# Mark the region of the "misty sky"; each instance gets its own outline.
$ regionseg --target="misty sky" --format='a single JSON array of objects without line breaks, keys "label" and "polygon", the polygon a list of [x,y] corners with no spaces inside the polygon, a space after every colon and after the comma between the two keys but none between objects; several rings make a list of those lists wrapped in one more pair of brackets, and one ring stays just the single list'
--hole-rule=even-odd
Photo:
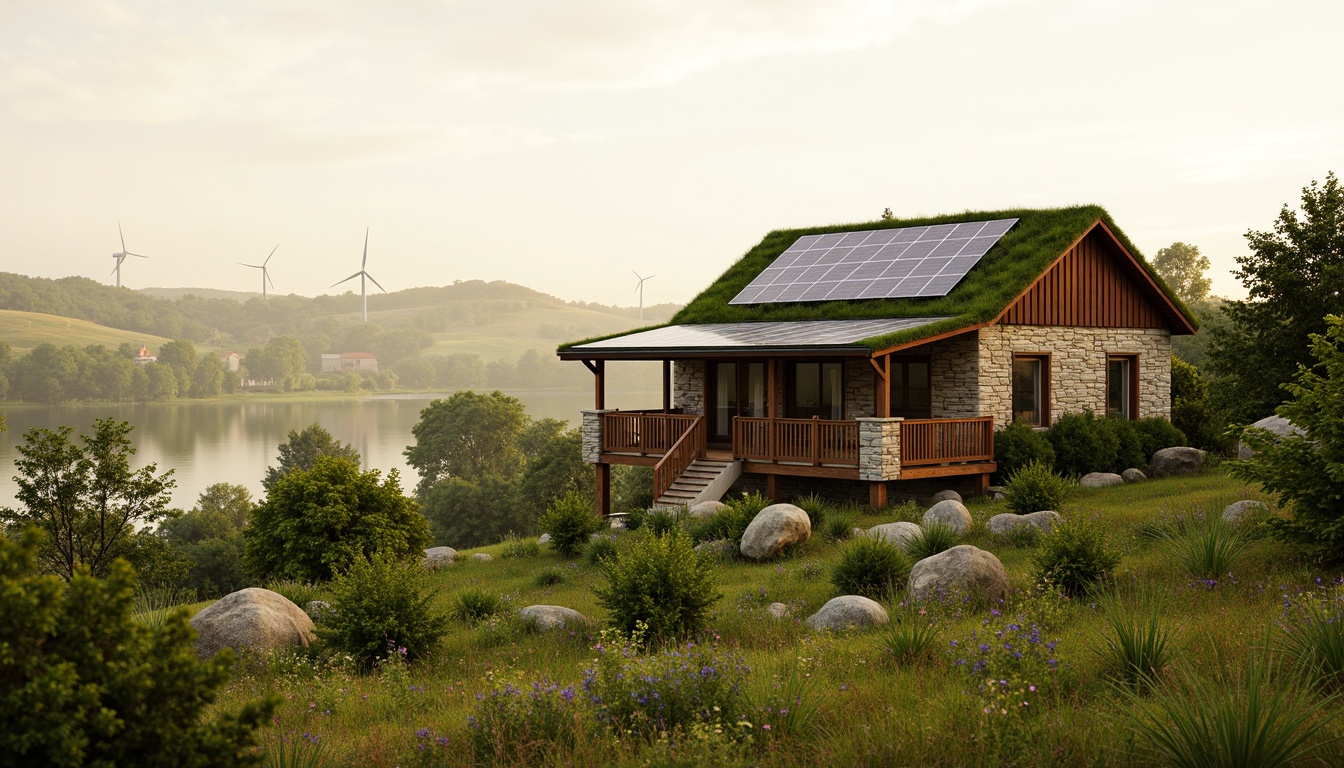
[{"label": "misty sky", "polygon": [[109,283],[120,219],[131,250],[152,256],[124,266],[123,284],[258,290],[258,274],[235,263],[259,261],[279,242],[271,267],[276,291],[314,295],[357,269],[365,226],[371,227],[369,271],[389,290],[478,278],[510,280],[569,299],[634,304],[634,271],[658,275],[646,286],[646,302],[687,301],[771,228],[871,220],[887,206],[900,216],[1019,206],[1103,204],[1147,256],[1178,239],[1195,244],[1213,261],[1214,293],[1244,295],[1230,271],[1248,228],[1265,229],[1311,180],[1344,171],[1344,1],[1131,0],[802,1],[552,0],[342,0],[187,2],[164,0],[0,0],[0,270],[50,277],[82,275]]}]

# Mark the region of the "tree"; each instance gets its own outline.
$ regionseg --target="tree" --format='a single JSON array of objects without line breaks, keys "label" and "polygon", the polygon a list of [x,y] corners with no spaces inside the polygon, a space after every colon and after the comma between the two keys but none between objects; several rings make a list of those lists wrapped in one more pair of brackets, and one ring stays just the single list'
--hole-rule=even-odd
[{"label": "tree", "polygon": [[1211,265],[1208,258],[1200,254],[1198,247],[1181,242],[1177,242],[1158,251],[1153,260],[1153,267],[1182,300],[1188,303],[1198,303],[1207,299],[1211,286],[1211,280],[1204,276]]},{"label": "tree", "polygon": [[201,398],[218,396],[222,393],[224,388],[225,370],[223,362],[214,353],[207,353],[200,358],[192,375],[190,393],[192,397]]},{"label": "tree", "polygon": [[423,512],[430,523],[434,541],[461,548],[486,545],[497,542],[508,533],[530,533],[534,526],[535,517],[530,506],[519,503],[518,483],[512,478],[492,476],[473,481],[457,478],[446,478],[437,482],[420,496]]},{"label": "tree", "polygon": [[1216,375],[1210,386],[1218,406],[1233,419],[1248,423],[1271,413],[1287,396],[1281,385],[1289,382],[1300,367],[1310,362],[1309,336],[1324,333],[1326,314],[1338,313],[1344,300],[1344,191],[1334,173],[1329,173],[1324,184],[1314,182],[1303,190],[1300,214],[1283,206],[1271,232],[1249,231],[1246,236],[1253,252],[1237,259],[1240,268],[1236,273],[1250,293],[1248,300],[1224,305],[1231,323],[1224,329],[1215,329],[1209,350],[1209,368]]},{"label": "tree", "polygon": [[527,421],[524,405],[518,399],[497,391],[484,395],[462,390],[446,400],[437,399],[421,412],[421,419],[412,430],[416,442],[405,451],[408,463],[419,471],[421,479],[416,492],[421,495],[442,478],[453,477],[473,481],[484,477],[512,475],[517,468],[521,457],[516,442]]},{"label": "tree", "polygon": [[96,576],[104,574],[137,525],[153,524],[164,515],[174,483],[171,469],[159,476],[153,463],[133,472],[129,460],[136,452],[127,436],[134,429],[127,423],[103,418],[95,421],[93,435],[81,435],[82,447],[70,439],[73,430],[65,426],[53,431],[36,427],[26,432],[15,465],[18,471],[16,499],[24,506],[18,510],[7,508],[0,512],[0,518],[13,527],[36,524],[49,536],[49,544],[43,555],[50,569],[68,580],[82,564]]},{"label": "tree", "polygon": [[158,528],[158,535],[174,553],[178,553],[188,561],[188,567],[180,582],[180,586],[195,590],[198,598],[207,598],[235,591],[249,585],[243,565],[243,544],[242,531],[252,507],[251,495],[245,487],[226,483],[218,483],[208,487],[199,497],[195,508],[181,516],[164,520]]},{"label": "tree", "polygon": [[286,442],[279,445],[278,467],[268,467],[265,477],[262,482],[263,487],[268,493],[280,478],[293,471],[311,469],[319,458],[326,457],[344,458],[353,461],[357,466],[361,460],[361,454],[349,444],[343,444],[338,441],[326,430],[318,424],[312,424],[301,432],[289,431]]},{"label": "tree", "polygon": [[361,472],[357,463],[347,458],[320,457],[310,470],[294,470],[277,479],[265,500],[254,508],[243,531],[245,563],[258,579],[277,577],[306,581],[327,580],[362,557],[367,558],[381,552],[398,558],[416,555],[431,542],[428,524],[414,500],[404,497],[395,468],[381,483],[379,470]]},{"label": "tree", "polygon": [[180,339],[162,344],[157,352],[157,362],[162,365],[166,365],[173,369],[175,378],[183,394],[187,393],[198,363],[197,357],[194,345],[190,340]]}]

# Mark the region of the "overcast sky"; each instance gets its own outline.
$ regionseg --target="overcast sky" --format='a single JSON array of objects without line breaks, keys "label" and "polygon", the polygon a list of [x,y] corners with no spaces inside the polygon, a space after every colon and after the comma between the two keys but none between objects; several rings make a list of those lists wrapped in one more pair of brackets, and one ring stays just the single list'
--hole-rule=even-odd
[{"label": "overcast sky", "polygon": [[236,262],[259,262],[278,243],[270,268],[277,292],[314,295],[358,269],[365,227],[370,227],[368,271],[390,290],[470,279],[509,280],[569,299],[634,304],[634,269],[647,276],[646,303],[687,301],[770,229],[875,219],[888,206],[899,216],[1022,206],[1103,204],[1147,256],[1176,240],[1196,244],[1212,261],[1215,294],[1245,295],[1231,273],[1248,229],[1269,229],[1282,204],[1297,205],[1302,187],[1344,167],[1344,2],[1209,0],[743,0],[379,0],[196,0],[0,0],[0,270],[50,277],[82,275],[110,283],[119,219],[130,250],[151,256],[124,266],[123,284],[258,290],[258,273]]}]

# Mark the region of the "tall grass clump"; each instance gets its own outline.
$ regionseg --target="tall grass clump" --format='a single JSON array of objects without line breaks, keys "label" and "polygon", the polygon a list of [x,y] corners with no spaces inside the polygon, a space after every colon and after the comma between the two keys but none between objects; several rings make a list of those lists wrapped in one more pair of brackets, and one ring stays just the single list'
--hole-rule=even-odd
[{"label": "tall grass clump", "polygon": [[663,536],[675,529],[679,528],[680,520],[680,509],[674,510],[663,508],[657,508],[645,512],[643,527],[651,536]]},{"label": "tall grass clump", "polygon": [[695,633],[704,627],[711,608],[722,596],[717,587],[716,570],[711,560],[696,553],[690,538],[677,528],[665,536],[643,536],[618,558],[600,560],[599,567],[606,583],[595,588],[598,603],[609,612],[612,625],[626,632],[633,632],[642,625],[653,637],[677,637]]},{"label": "tall grass clump", "polygon": [[1039,511],[1049,510],[1058,511],[1073,489],[1073,484],[1065,478],[1057,474],[1047,465],[1038,461],[1031,461],[1010,475],[1004,491],[1005,500],[1009,510],[1017,514],[1027,514]]},{"label": "tall grass clump", "polygon": [[883,538],[872,536],[860,536],[845,543],[838,560],[831,570],[830,581],[842,594],[861,595],[876,599],[900,588],[910,575],[911,563],[903,551]]},{"label": "tall grass clump", "polygon": [[532,582],[535,587],[542,588],[558,585],[565,581],[565,575],[560,569],[552,566],[542,569],[534,574]]},{"label": "tall grass clump", "polygon": [[618,552],[617,545],[614,537],[604,536],[591,540],[585,547],[583,557],[590,564],[597,565],[604,559],[614,559]]},{"label": "tall grass clump", "polygon": [[832,510],[832,503],[815,493],[794,500],[794,504],[805,512],[809,517],[811,529],[819,532],[828,515]]},{"label": "tall grass clump", "polygon": [[469,587],[460,590],[451,597],[449,612],[451,617],[456,620],[467,623],[475,624],[485,620],[499,613],[503,607],[503,601],[499,596],[476,587]]},{"label": "tall grass clump", "polygon": [[1096,651],[1117,670],[1118,679],[1132,688],[1139,688],[1161,678],[1164,669],[1174,660],[1175,651],[1174,632],[1167,617],[1171,606],[1159,589],[1150,586],[1138,589],[1129,602],[1118,591],[1110,590],[1098,594],[1097,605],[1104,623],[1103,635]]},{"label": "tall grass clump", "polygon": [[883,635],[882,644],[898,665],[908,665],[930,656],[934,648],[940,645],[941,632],[937,624],[925,617],[916,615],[912,616],[897,616],[891,623]]},{"label": "tall grass clump", "polygon": [[595,513],[590,499],[576,491],[570,491],[554,501],[537,521],[540,529],[551,536],[551,545],[559,552],[562,557],[569,558],[576,556],[592,535],[605,527],[605,521]]},{"label": "tall grass clump", "polygon": [[930,523],[921,527],[920,533],[915,537],[907,542],[905,547],[910,559],[916,562],[927,557],[940,553],[957,545],[959,537],[955,529],[948,525],[941,523]]},{"label": "tall grass clump", "polygon": [[370,665],[386,658],[390,649],[398,649],[405,659],[412,660],[425,656],[437,645],[447,629],[447,616],[433,608],[434,594],[429,575],[415,560],[400,560],[388,553],[378,553],[371,559],[357,558],[349,568],[337,574],[330,584],[332,610],[317,627],[318,636],[334,648],[350,655],[365,665]]},{"label": "tall grass clump", "polygon": [[325,599],[324,587],[317,584],[288,579],[273,579],[265,584],[264,588],[282,595],[301,608],[314,600]]},{"label": "tall grass clump", "polygon": [[1217,516],[1209,516],[1203,520],[1187,526],[1185,530],[1172,536],[1170,540],[1173,552],[1183,567],[1195,578],[1210,579],[1230,573],[1234,564],[1249,542],[1247,536]]},{"label": "tall grass clump", "polygon": [[1288,657],[1299,659],[1310,668],[1324,688],[1338,690],[1344,687],[1344,588],[1337,584],[1332,587],[1304,593],[1289,601],[1281,625],[1280,646]]},{"label": "tall grass clump", "polygon": [[572,750],[588,730],[581,702],[576,700],[576,690],[574,686],[564,687],[544,679],[525,689],[510,684],[477,697],[476,709],[468,718],[468,734],[473,755],[478,763],[492,763],[498,765],[541,765],[547,755]]},{"label": "tall grass clump", "polygon": [[1080,596],[1095,584],[1103,582],[1119,564],[1120,556],[1109,542],[1102,526],[1095,521],[1082,518],[1067,518],[1055,525],[1051,533],[1042,537],[1032,556],[1033,574],[1037,580],[1046,580],[1059,586],[1071,597]]},{"label": "tall grass clump", "polygon": [[853,515],[839,513],[828,514],[820,531],[824,538],[831,541],[843,541],[853,536],[856,519]]},{"label": "tall grass clump", "polygon": [[766,733],[765,727],[769,726],[768,733],[775,737],[802,738],[812,734],[817,726],[821,700],[816,678],[810,673],[812,661],[795,655],[770,675],[759,669],[747,680],[744,711],[750,720],[760,726],[758,733]]},{"label": "tall grass clump", "polygon": [[534,538],[521,538],[510,532],[501,541],[502,547],[500,557],[505,558],[527,558],[540,556],[540,543]]}]

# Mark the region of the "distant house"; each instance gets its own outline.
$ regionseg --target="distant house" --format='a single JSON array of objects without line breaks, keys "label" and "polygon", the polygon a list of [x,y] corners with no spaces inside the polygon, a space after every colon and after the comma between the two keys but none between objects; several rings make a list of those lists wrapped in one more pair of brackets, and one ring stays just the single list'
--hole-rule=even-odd
[{"label": "distant house", "polygon": [[362,352],[344,352],[336,354],[321,354],[321,372],[378,371],[378,366],[376,358],[372,353]]},{"label": "distant house", "polygon": [[143,345],[139,348],[135,362],[139,364],[147,364],[153,362],[157,362],[157,357],[150,354],[148,348]]},{"label": "distant house", "polygon": [[231,351],[219,353],[219,358],[228,372],[238,372],[240,365],[241,357],[238,353]]},{"label": "distant house", "polygon": [[[582,412],[583,456],[597,471],[597,507],[608,513],[610,464],[653,466],[655,497],[660,504],[691,504],[720,497],[730,489],[761,488],[776,501],[818,492],[885,505],[888,491],[914,496],[949,486],[983,493],[994,470],[994,430],[1018,421],[1046,429],[1061,413],[1088,411],[1117,418],[1169,417],[1171,336],[1195,333],[1193,318],[1099,206],[981,213],[771,232],[664,326],[559,347],[560,359],[582,361],[595,374],[595,408]],[[623,359],[663,362],[662,409],[612,411],[604,405],[605,365]]]}]

